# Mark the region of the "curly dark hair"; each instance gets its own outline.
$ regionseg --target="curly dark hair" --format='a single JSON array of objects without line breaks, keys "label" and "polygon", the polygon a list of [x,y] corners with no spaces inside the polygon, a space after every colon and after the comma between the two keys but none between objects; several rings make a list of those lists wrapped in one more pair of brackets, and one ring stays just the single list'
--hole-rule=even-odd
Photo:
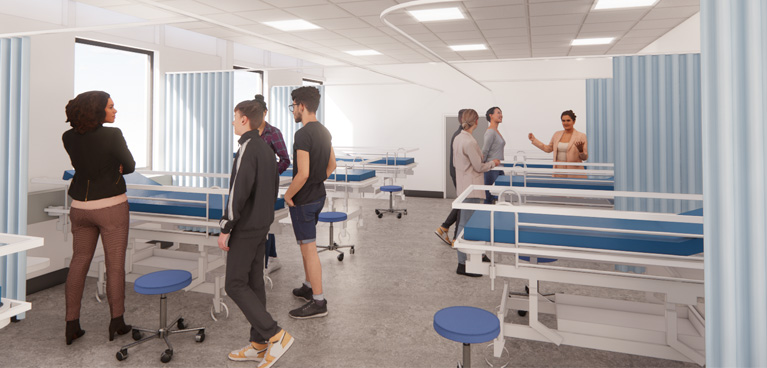
[{"label": "curly dark hair", "polygon": [[291,92],[291,96],[294,103],[299,104],[303,103],[306,107],[308,111],[315,114],[319,106],[320,98],[321,96],[318,89],[314,87],[310,86],[304,86],[296,89]]},{"label": "curly dark hair", "polygon": [[561,118],[567,115],[568,116],[575,122],[576,120],[576,116],[573,110],[567,110],[563,112],[562,111]]},{"label": "curly dark hair", "polygon": [[82,134],[95,129],[104,123],[106,116],[105,110],[110,96],[108,93],[101,91],[88,91],[78,95],[73,99],[69,101],[65,108],[67,120],[75,131]]},{"label": "curly dark hair", "polygon": [[256,129],[260,126],[263,121],[264,117],[264,112],[267,108],[262,95],[256,95],[254,100],[249,100],[243,101],[239,103],[235,106],[234,111],[238,111],[249,119],[249,124],[251,129]]}]

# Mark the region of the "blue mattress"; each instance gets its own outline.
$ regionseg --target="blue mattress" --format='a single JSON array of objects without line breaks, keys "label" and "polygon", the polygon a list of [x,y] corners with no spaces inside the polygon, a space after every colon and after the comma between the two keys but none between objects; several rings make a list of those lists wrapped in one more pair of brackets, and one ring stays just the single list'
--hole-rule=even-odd
[{"label": "blue mattress", "polygon": [[[521,163],[503,163],[502,165],[505,167],[520,167],[535,168],[539,168],[552,169],[554,165],[552,164],[529,164],[525,165]],[[584,162],[583,166],[587,169],[600,170],[604,170],[606,166],[590,166]],[[567,168],[561,165],[560,165],[560,167]]]},{"label": "blue mattress", "polygon": [[410,157],[396,157],[398,158],[391,157],[387,157],[389,158],[384,158],[371,162],[373,164],[381,164],[395,166],[402,166],[414,163],[414,158]]},{"label": "blue mattress", "polygon": [[[205,194],[161,191],[128,189],[127,194],[129,198],[130,210],[134,212],[139,212],[174,215],[181,215],[199,217],[206,217],[209,219],[218,219],[222,218],[222,206],[228,199],[228,195],[225,195],[222,202],[221,195],[209,195],[208,198],[209,207],[206,215]],[[126,183],[129,184],[152,185],[161,186],[161,184],[138,173],[132,173],[124,176]],[[275,204],[274,210],[276,211],[285,207],[284,199],[278,198]],[[200,201],[203,203],[189,203],[168,201],[171,199],[190,200]],[[69,178],[74,172],[70,170],[64,174],[65,180],[69,174]],[[129,197],[144,197],[152,199],[138,199]]]},{"label": "blue mattress", "polygon": [[[356,182],[363,181],[375,177],[375,170],[364,169],[352,169],[348,170],[347,169],[345,174],[331,174],[328,179],[338,181],[347,181]],[[292,170],[293,169],[289,169],[279,175],[285,177],[293,177]]]},{"label": "blue mattress", "polygon": [[[601,190],[614,191],[614,186],[613,178],[605,179],[590,179],[562,178],[532,178],[528,177],[527,182],[527,187],[536,188],[576,189],[589,190]],[[510,176],[504,175],[500,175],[496,180],[495,185],[502,186],[509,186]],[[513,178],[513,187],[524,187],[524,177],[515,175]],[[589,181],[584,184],[583,180]],[[573,181],[578,180],[578,182]]]},{"label": "blue mattress", "polygon": [[[543,244],[587,248],[687,256],[703,252],[703,239],[671,236],[616,233],[586,230],[557,229],[521,226],[519,239],[522,243]],[[676,223],[641,220],[611,219],[603,219],[572,216],[529,214],[520,214],[520,221],[526,223],[597,227],[615,229],[622,229],[703,234],[703,224]],[[490,213],[486,211],[476,211],[469,220],[464,230],[465,240],[490,241]],[[495,242],[515,243],[514,213],[495,212]],[[702,209],[685,212],[684,215],[702,216]]]}]

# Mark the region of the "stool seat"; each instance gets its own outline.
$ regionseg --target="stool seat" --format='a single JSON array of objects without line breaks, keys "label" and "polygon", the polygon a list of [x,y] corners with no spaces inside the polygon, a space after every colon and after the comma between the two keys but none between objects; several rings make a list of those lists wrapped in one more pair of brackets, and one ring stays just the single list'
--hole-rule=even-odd
[{"label": "stool seat", "polygon": [[347,218],[347,214],[343,212],[321,212],[318,219],[321,222],[328,222],[332,223],[336,222],[345,221]]},{"label": "stool seat", "polygon": [[381,191],[386,192],[397,192],[402,191],[402,186],[394,185],[387,185],[385,186],[381,186],[380,189]]},{"label": "stool seat", "polygon": [[498,337],[500,330],[500,323],[497,316],[485,310],[473,307],[465,306],[453,306],[438,311],[434,316],[434,328],[438,334],[448,339],[466,344],[483,343],[490,341]]},{"label": "stool seat", "polygon": [[161,270],[144,275],[135,280],[134,285],[134,289],[137,293],[147,295],[153,295],[164,294],[180,290],[191,284],[192,279],[192,275],[189,271],[183,270]]}]

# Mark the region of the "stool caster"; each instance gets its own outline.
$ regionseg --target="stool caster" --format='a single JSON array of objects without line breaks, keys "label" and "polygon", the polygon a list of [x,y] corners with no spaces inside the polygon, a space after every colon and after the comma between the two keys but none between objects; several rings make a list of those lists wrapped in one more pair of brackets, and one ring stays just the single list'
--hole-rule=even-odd
[{"label": "stool caster", "polygon": [[182,330],[186,328],[186,326],[183,318],[179,318],[177,322],[177,326],[179,330]]},{"label": "stool caster", "polygon": [[397,216],[398,219],[401,219],[402,215],[401,213],[398,213]]},{"label": "stool caster", "polygon": [[378,218],[382,218],[383,214],[382,213],[378,213]]},{"label": "stool caster", "polygon": [[[136,341],[140,340],[143,336],[143,335],[140,330],[134,329],[132,331],[132,338]],[[118,359],[119,361],[119,358]]]},{"label": "stool caster", "polygon": [[527,315],[527,311],[522,310],[518,310],[517,313],[520,317],[525,317]]},{"label": "stool caster", "polygon": [[116,358],[118,361],[122,361],[128,358],[128,353],[127,349],[122,349],[116,353]]},{"label": "stool caster", "polygon": [[381,212],[380,211],[376,209],[375,212],[377,216],[378,214],[380,218]]},{"label": "stool caster", "polygon": [[206,330],[202,329],[195,335],[195,341],[199,343],[202,343],[205,339],[205,331]]},{"label": "stool caster", "polygon": [[162,353],[161,358],[161,362],[166,363],[170,362],[172,360],[173,354],[173,350],[169,349],[166,349],[165,352]]},{"label": "stool caster", "polygon": [[[229,316],[229,311],[227,306],[225,303],[221,302],[220,304],[223,308],[225,311],[225,317],[223,318],[228,318]],[[214,321],[218,321],[218,319],[216,317],[214,306],[211,306],[211,309],[210,314],[212,318]]]},{"label": "stool caster", "polygon": [[355,248],[352,246],[350,249],[350,254],[355,254]]},{"label": "stool caster", "polygon": [[337,256],[338,261],[343,261],[344,257],[344,254],[342,253]]}]

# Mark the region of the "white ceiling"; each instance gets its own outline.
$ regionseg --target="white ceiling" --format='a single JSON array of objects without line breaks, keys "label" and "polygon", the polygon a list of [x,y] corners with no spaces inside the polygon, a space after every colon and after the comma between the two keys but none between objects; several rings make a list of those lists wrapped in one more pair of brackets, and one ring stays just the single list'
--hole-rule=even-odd
[{"label": "white ceiling", "polygon": [[[390,14],[385,19],[448,61],[481,60],[621,54],[636,53],[699,11],[699,0],[660,0],[652,7],[617,10],[593,10],[596,0],[464,0],[408,9],[416,9],[460,6],[467,18],[462,20],[421,23],[402,10]],[[172,24],[174,26],[323,64],[341,62],[363,65],[430,62],[439,60],[382,22],[380,18],[381,11],[408,0],[77,0],[83,3],[150,20],[189,16],[196,21]],[[315,30],[285,32],[266,26],[260,22],[294,19],[303,18],[323,28]],[[571,39],[615,36],[613,44],[601,46],[570,46]],[[485,43],[489,50],[454,52],[447,45]],[[355,57],[343,51],[373,49],[383,55]]]}]

